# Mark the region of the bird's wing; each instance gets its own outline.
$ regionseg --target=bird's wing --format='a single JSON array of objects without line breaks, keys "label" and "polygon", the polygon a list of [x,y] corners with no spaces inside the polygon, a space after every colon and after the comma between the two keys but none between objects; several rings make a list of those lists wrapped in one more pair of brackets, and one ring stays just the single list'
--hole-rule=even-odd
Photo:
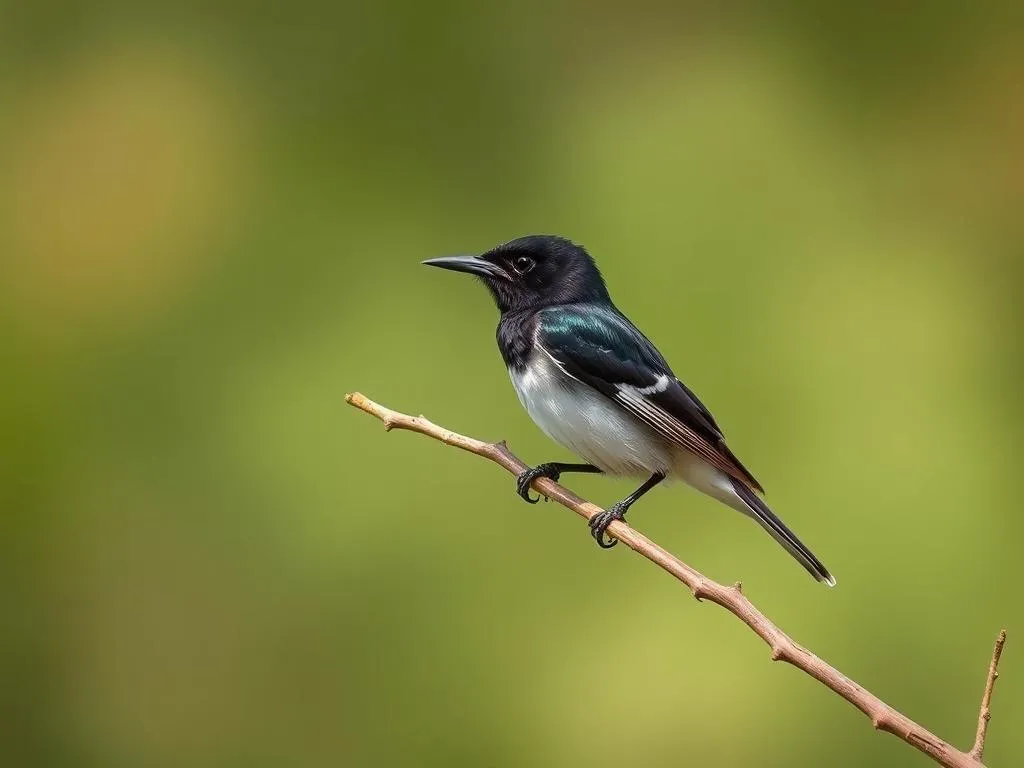
[{"label": "bird's wing", "polygon": [[611,308],[562,306],[541,312],[538,321],[536,343],[566,374],[601,392],[667,439],[695,454],[723,472],[761,492],[763,488],[729,449],[712,415],[693,393],[675,376],[658,350],[629,320]]}]

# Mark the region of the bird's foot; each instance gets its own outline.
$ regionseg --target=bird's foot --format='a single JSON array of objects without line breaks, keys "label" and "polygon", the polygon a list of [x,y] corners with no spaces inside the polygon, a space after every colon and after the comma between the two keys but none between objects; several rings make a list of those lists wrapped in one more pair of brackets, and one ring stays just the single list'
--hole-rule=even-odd
[{"label": "bird's foot", "polygon": [[629,506],[619,502],[590,518],[588,525],[592,536],[601,548],[610,549],[618,543],[617,539],[605,536],[607,529],[613,521],[625,519],[625,514]]},{"label": "bird's foot", "polygon": [[534,504],[539,501],[540,497],[532,498],[529,493],[532,482],[537,479],[542,478],[549,478],[556,482],[560,479],[561,469],[554,463],[544,463],[523,472],[517,477],[516,486],[517,494],[522,498],[529,503]]}]

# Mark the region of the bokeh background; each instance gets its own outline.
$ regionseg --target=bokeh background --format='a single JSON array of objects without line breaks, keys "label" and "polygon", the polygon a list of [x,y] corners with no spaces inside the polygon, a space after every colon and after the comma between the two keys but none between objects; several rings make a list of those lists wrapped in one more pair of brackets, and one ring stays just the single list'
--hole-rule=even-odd
[{"label": "bokeh background", "polygon": [[[521,413],[494,346],[495,309],[471,278],[419,267],[424,257],[479,250],[527,232],[560,232],[588,246],[600,261],[617,303],[645,329],[713,411],[778,510],[839,578],[835,591],[818,586],[755,525],[684,488],[660,489],[635,510],[634,524],[715,579],[744,581],[748,594],[799,641],[949,741],[969,746],[992,642],[1000,626],[1011,629],[987,754],[994,767],[1024,763],[1024,609],[1020,581],[1024,247],[1024,49],[1019,4],[786,4],[771,12],[678,4],[412,2],[152,3],[33,0],[0,8],[0,751],[7,766],[924,766],[929,762],[800,673],[768,661],[768,650],[730,615],[694,601],[674,581],[623,549],[600,553],[577,517],[553,505],[525,506],[501,470],[420,437],[391,433],[342,402],[351,390],[483,439],[505,439],[528,462],[566,458]],[[570,484],[600,504],[622,497],[631,484],[586,476]]]}]

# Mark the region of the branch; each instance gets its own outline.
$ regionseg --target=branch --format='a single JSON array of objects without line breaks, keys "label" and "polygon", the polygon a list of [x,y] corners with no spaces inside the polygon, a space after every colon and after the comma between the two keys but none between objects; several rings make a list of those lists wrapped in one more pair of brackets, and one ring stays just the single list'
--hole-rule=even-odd
[{"label": "branch", "polygon": [[1004,644],[1006,640],[1006,630],[1001,630],[996,640],[986,682],[979,714],[979,719],[975,741],[969,754],[977,761],[981,761],[983,754],[988,725],[991,716],[990,705],[995,683],[998,676],[998,667]]},{"label": "branch", "polygon": [[[772,622],[743,595],[740,582],[729,587],[709,579],[622,521],[614,521],[608,529],[608,533],[670,574],[687,586],[697,600],[708,600],[724,608],[743,622],[770,647],[772,660],[786,662],[816,679],[869,717],[875,728],[892,734],[921,751],[946,768],[985,768],[980,761],[989,713],[989,705],[1005,631],[997,642],[983,701],[976,744],[970,753],[962,752],[896,710],[794,641]],[[346,394],[346,402],[381,420],[387,430],[398,429],[416,432],[493,461],[516,476],[529,468],[509,451],[504,442],[488,443],[455,433],[432,423],[423,416],[414,417],[385,408],[359,393]],[[550,479],[542,478],[533,482],[534,489],[588,520],[602,510]]]}]

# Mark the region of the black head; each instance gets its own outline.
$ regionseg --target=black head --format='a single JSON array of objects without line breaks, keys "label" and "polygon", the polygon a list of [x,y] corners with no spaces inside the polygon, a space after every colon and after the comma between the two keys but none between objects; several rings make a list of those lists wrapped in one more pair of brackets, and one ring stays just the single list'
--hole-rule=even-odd
[{"label": "black head", "polygon": [[610,301],[603,279],[594,261],[585,249],[564,238],[547,235],[532,235],[513,240],[476,256],[445,257],[426,260],[424,264],[477,275],[488,286],[501,312],[588,301],[606,303]]}]

